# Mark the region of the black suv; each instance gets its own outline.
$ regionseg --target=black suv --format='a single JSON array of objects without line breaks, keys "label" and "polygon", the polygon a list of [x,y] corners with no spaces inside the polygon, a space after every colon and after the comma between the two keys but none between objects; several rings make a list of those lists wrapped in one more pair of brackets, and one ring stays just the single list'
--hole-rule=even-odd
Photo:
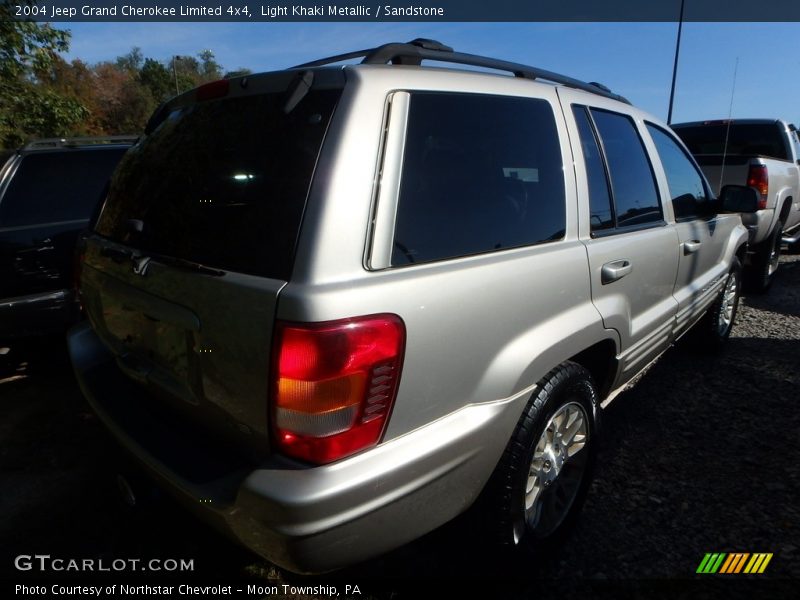
[{"label": "black suv", "polygon": [[109,137],[47,139],[35,141],[11,154],[0,169],[0,340],[62,330],[77,318],[78,309],[73,287],[73,256],[77,237],[86,227],[100,200],[107,182],[124,153],[137,139],[133,136],[113,136]]}]

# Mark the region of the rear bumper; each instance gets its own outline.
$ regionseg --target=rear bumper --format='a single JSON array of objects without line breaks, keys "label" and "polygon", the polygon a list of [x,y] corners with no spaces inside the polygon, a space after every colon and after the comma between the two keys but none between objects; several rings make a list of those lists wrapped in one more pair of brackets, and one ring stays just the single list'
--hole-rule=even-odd
[{"label": "rear bumper", "polygon": [[68,326],[76,322],[80,316],[80,307],[72,290],[64,289],[24,296],[4,299],[0,300],[0,339],[5,340],[64,331]]},{"label": "rear bumper", "polygon": [[256,552],[283,567],[296,572],[324,572],[359,562],[412,540],[450,520],[470,506],[480,492],[501,455],[530,392],[506,400],[469,406],[422,428],[337,463],[311,468],[274,456],[258,466],[208,448],[208,439],[197,439],[176,430],[160,416],[138,386],[122,374],[110,353],[86,323],[75,326],[68,335],[68,346],[77,378],[91,405],[119,441],[170,492],[202,518],[231,535]]}]

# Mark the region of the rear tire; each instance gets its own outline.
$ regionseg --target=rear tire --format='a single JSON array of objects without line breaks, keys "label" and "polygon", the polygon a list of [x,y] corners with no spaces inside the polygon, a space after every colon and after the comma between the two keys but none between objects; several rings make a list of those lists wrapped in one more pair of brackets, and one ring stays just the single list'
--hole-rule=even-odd
[{"label": "rear tire", "polygon": [[577,363],[566,362],[546,375],[529,401],[520,419],[486,490],[487,508],[495,538],[504,546],[534,551],[558,540],[568,531],[585,499],[596,457],[598,396],[589,371]]},{"label": "rear tire", "polygon": [[745,282],[748,290],[757,293],[764,293],[769,289],[779,265],[781,250],[781,242],[783,223],[778,221],[770,237],[758,245],[755,249],[751,264],[747,269]]}]

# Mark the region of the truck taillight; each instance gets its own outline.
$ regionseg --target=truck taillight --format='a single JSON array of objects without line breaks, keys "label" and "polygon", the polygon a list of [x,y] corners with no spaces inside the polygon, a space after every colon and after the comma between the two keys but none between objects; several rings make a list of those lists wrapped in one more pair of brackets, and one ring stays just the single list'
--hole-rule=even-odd
[{"label": "truck taillight", "polygon": [[756,189],[759,193],[758,209],[761,210],[767,208],[768,186],[768,173],[766,165],[751,165],[749,169],[747,180],[747,185]]},{"label": "truck taillight", "polygon": [[383,314],[319,323],[277,323],[272,368],[272,417],[274,442],[278,450],[284,454],[319,464],[332,462],[375,445],[380,441],[395,400],[401,371],[405,340],[405,327],[399,316]]}]

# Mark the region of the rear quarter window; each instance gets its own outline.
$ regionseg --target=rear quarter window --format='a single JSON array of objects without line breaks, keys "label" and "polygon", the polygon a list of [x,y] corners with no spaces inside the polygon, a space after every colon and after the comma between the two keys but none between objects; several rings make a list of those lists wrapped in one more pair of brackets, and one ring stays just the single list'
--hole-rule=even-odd
[{"label": "rear quarter window", "polygon": [[412,93],[395,228],[392,265],[397,266],[438,260],[558,240],[565,235],[565,193],[562,157],[553,111],[547,100],[468,94]]}]

